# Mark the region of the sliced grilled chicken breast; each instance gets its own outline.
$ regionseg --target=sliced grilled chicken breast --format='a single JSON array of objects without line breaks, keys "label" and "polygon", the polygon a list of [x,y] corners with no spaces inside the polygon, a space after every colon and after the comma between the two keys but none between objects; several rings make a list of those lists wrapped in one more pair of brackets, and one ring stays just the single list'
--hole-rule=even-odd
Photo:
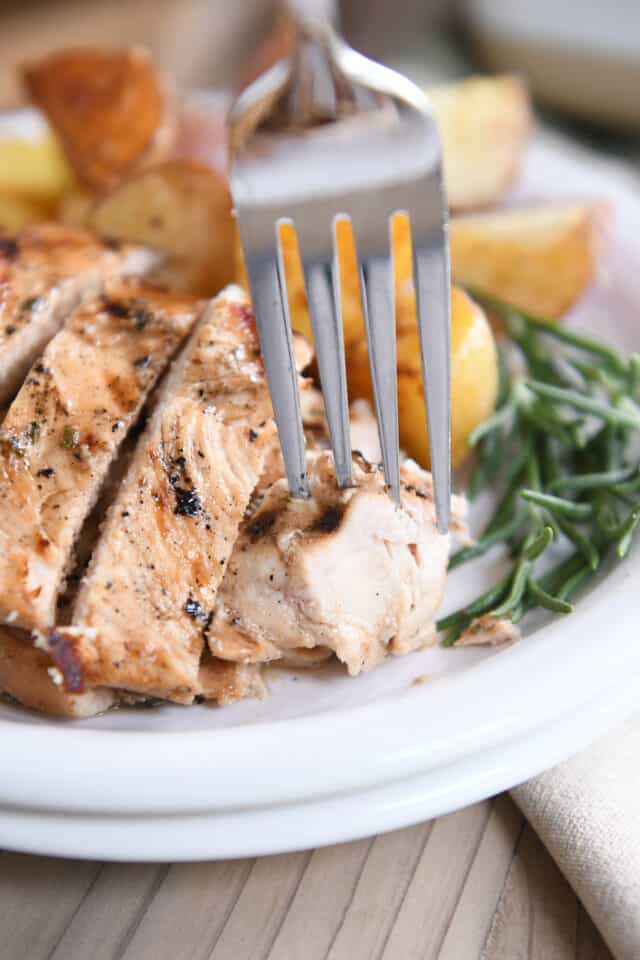
[{"label": "sliced grilled chicken breast", "polygon": [[211,652],[217,657],[245,663],[286,659],[300,662],[300,649],[328,648],[355,674],[376,665],[387,653],[404,653],[434,641],[433,617],[443,594],[450,539],[437,533],[430,475],[411,462],[403,466],[402,508],[397,507],[386,492],[382,472],[357,455],[353,461],[353,488],[338,490],[331,454],[322,451],[307,455],[311,496],[307,501],[290,499],[285,480],[278,480],[268,489],[259,508],[245,521],[227,568],[208,633]]},{"label": "sliced grilled chicken breast", "polygon": [[270,401],[260,355],[253,314],[243,291],[229,287],[214,301],[171,372],[115,502],[110,508],[102,535],[77,598],[71,628],[58,631],[52,641],[53,655],[73,658],[86,684],[115,686],[188,704],[198,695],[217,697],[216,689],[225,689],[224,700],[234,688],[227,670],[224,687],[203,683],[200,663],[218,589],[242,519],[262,471],[266,454],[277,443]]},{"label": "sliced grilled chicken breast", "polygon": [[0,404],[7,402],[18,388],[33,361],[61,326],[65,318],[82,299],[96,294],[110,277],[147,272],[157,261],[157,255],[138,247],[99,240],[87,233],[57,224],[45,224],[27,227],[15,237],[0,237]]},{"label": "sliced grilled chicken breast", "polygon": [[0,616],[4,622],[41,630],[55,625],[56,601],[73,557],[73,547],[83,522],[94,505],[110,465],[149,392],[194,323],[199,307],[191,297],[179,297],[123,280],[109,282],[102,295],[76,309],[30,371],[25,382],[6,415],[0,431]]},{"label": "sliced grilled chicken breast", "polygon": [[98,689],[79,694],[71,694],[64,689],[60,671],[53,666],[49,656],[34,646],[32,637],[26,633],[6,627],[0,627],[0,689],[25,706],[48,714],[76,718],[87,717],[104,712],[116,702],[116,696],[112,690]]}]

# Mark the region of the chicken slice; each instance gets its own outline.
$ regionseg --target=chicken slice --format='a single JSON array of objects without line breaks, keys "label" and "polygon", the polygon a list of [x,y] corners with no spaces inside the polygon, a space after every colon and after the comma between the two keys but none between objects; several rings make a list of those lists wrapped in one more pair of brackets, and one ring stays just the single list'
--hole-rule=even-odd
[{"label": "chicken slice", "polygon": [[0,689],[25,706],[48,714],[76,718],[88,717],[105,711],[116,703],[116,696],[113,691],[104,688],[92,690],[81,694],[71,694],[64,689],[60,671],[54,667],[48,655],[34,646],[30,635],[7,627],[0,627]]},{"label": "chicken slice", "polygon": [[309,500],[290,499],[285,480],[277,480],[266,493],[260,507],[246,520],[226,570],[208,635],[211,652],[217,657],[245,663],[286,659],[300,660],[299,648],[332,650],[354,675],[375,665],[389,652],[401,654],[433,642],[435,635],[433,619],[443,594],[450,538],[437,532],[430,476],[413,463],[403,466],[402,508],[397,507],[386,492],[382,473],[356,454],[353,465],[354,487],[342,490],[337,489],[332,456],[324,451],[307,455],[311,496]]},{"label": "chicken slice", "polygon": [[495,618],[488,613],[473,620],[469,625],[460,635],[453,645],[457,647],[480,646],[496,646],[512,644],[521,638],[517,625],[507,618]]},{"label": "chicken slice", "polygon": [[55,224],[42,224],[27,227],[15,237],[0,237],[0,404],[7,402],[17,390],[33,361],[60,327],[68,314],[85,298],[97,294],[103,287],[107,279],[124,275],[145,273],[156,264],[158,256],[143,248],[100,240],[82,231]]},{"label": "chicken slice", "polygon": [[[381,462],[381,455],[377,422],[370,404],[366,399],[361,398],[353,401],[350,406],[350,425],[351,441],[353,450],[358,452],[371,463],[377,464]],[[401,450],[400,455],[402,461],[404,456]]]},{"label": "chicken slice", "polygon": [[239,664],[215,658],[205,652],[200,665],[198,677],[198,687],[196,700],[205,700],[214,701],[220,705],[227,705],[234,702],[251,697],[261,699],[266,695],[266,688],[261,676],[260,664]]},{"label": "chicken slice", "polygon": [[[213,303],[170,374],[117,497],[108,514],[103,532],[78,595],[70,629],[57,631],[52,648],[71,650],[86,684],[115,686],[187,704],[200,695],[216,697],[216,684],[203,687],[200,664],[218,587],[247,507],[263,468],[265,457],[277,441],[252,311],[243,292],[233,286],[222,293]],[[302,347],[301,363],[308,362],[308,349]]]},{"label": "chicken slice", "polygon": [[6,622],[43,631],[55,624],[57,598],[73,559],[74,544],[84,520],[94,506],[111,463],[127,433],[139,415],[142,404],[194,322],[200,306],[190,296],[178,297],[125,280],[111,281],[101,296],[77,308],[31,370],[5,417],[0,434],[0,617]]},{"label": "chicken slice", "polygon": [[[300,402],[304,431],[308,450],[325,450],[330,448],[330,438],[322,394],[313,384],[312,380],[306,379],[301,383]],[[378,463],[381,459],[377,423],[370,405],[366,399],[356,399],[349,407],[350,430],[352,449],[361,454],[371,463]],[[285,468],[280,446],[276,445],[266,460],[264,469],[256,494],[260,496],[277,480],[285,477]]]}]

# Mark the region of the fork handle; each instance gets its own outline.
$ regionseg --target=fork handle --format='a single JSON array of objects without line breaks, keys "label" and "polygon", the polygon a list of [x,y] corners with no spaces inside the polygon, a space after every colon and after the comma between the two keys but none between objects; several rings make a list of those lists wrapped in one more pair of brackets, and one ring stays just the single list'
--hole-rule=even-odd
[{"label": "fork handle", "polygon": [[288,96],[289,102],[286,112],[298,129],[305,129],[320,123],[335,120],[343,108],[352,104],[355,96],[353,86],[346,78],[337,62],[336,51],[342,41],[337,33],[339,8],[338,0],[284,0],[285,7],[297,27],[297,37],[294,44]]},{"label": "fork handle", "polygon": [[331,26],[337,27],[339,17],[338,0],[285,0],[285,8],[294,19],[309,29]]}]

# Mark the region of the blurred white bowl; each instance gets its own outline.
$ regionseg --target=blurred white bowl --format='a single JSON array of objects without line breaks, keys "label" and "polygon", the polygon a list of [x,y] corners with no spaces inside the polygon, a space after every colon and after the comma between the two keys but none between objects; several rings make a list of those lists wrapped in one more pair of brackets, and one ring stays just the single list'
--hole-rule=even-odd
[{"label": "blurred white bowl", "polygon": [[486,65],[494,69],[516,69],[527,76],[536,95],[550,105],[590,120],[614,127],[640,130],[640,3],[636,0],[575,0],[563,3],[553,0],[537,0],[533,3],[504,0],[460,0],[463,17],[477,52]]}]

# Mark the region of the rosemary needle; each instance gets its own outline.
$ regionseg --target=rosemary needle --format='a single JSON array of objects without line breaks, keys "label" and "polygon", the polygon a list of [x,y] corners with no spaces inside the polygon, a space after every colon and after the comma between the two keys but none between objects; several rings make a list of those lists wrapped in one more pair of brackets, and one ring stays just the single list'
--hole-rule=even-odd
[{"label": "rosemary needle", "polygon": [[[511,569],[501,580],[466,606],[437,622],[438,629],[446,631],[442,642],[450,647],[477,616],[509,617],[515,624],[534,606],[567,615],[574,608],[569,599],[600,564],[601,557],[611,551],[620,559],[628,553],[635,533],[640,529],[640,460],[637,454],[637,433],[640,429],[640,381],[640,354],[627,357],[605,343],[521,311],[473,289],[469,292],[501,315],[513,349],[519,352],[525,374],[511,375],[501,350],[499,395],[494,413],[471,433],[469,444],[477,449],[478,462],[474,475],[474,489],[496,484],[500,491],[497,505],[477,543],[452,555],[450,570],[485,553],[496,544],[509,543],[513,558]],[[537,560],[555,537],[572,544],[575,551],[541,576],[536,574]],[[598,429],[593,429],[593,418],[602,422]],[[524,499],[527,509],[517,506]],[[622,504],[629,504],[623,516]]]},{"label": "rosemary needle", "polygon": [[513,414],[513,412],[510,405],[506,405],[494,413],[491,417],[484,421],[470,433],[467,442],[468,446],[473,447],[477,444],[480,439],[484,437],[492,431],[498,429],[503,425],[509,422]]},{"label": "rosemary needle", "polygon": [[584,558],[591,571],[595,571],[598,568],[600,560],[599,552],[592,539],[584,535],[579,528],[569,520],[559,514],[555,514],[555,519],[561,531],[577,548]]},{"label": "rosemary needle", "polygon": [[640,504],[632,510],[628,517],[623,523],[622,528],[616,532],[619,536],[617,544],[617,553],[620,558],[625,557],[630,548],[633,535],[637,526],[640,521]]},{"label": "rosemary needle", "polygon": [[566,614],[573,612],[573,605],[562,599],[549,593],[541,587],[530,573],[527,586],[529,594],[539,606],[554,612]]},{"label": "rosemary needle", "polygon": [[611,470],[598,473],[568,475],[559,477],[549,484],[549,489],[555,493],[569,490],[574,491],[593,490],[611,487],[629,480],[637,474],[637,466]]},{"label": "rosemary needle", "polygon": [[547,508],[557,515],[561,515],[575,519],[583,519],[591,516],[593,509],[592,505],[587,503],[579,503],[550,494],[535,490],[524,488],[520,490],[520,496],[526,500],[536,505]]},{"label": "rosemary needle", "polygon": [[621,353],[605,344],[586,335],[567,329],[551,319],[536,316],[516,308],[502,300],[472,287],[468,289],[471,296],[495,310],[506,319],[516,319],[526,328],[537,331],[543,334],[572,346],[580,350],[602,358],[617,372],[627,375],[629,367],[629,363]]},{"label": "rosemary needle", "polygon": [[610,406],[577,391],[534,380],[528,380],[526,384],[530,390],[542,397],[564,404],[569,405],[600,418],[611,424],[630,427],[634,429],[640,429],[640,410],[630,409]]}]

